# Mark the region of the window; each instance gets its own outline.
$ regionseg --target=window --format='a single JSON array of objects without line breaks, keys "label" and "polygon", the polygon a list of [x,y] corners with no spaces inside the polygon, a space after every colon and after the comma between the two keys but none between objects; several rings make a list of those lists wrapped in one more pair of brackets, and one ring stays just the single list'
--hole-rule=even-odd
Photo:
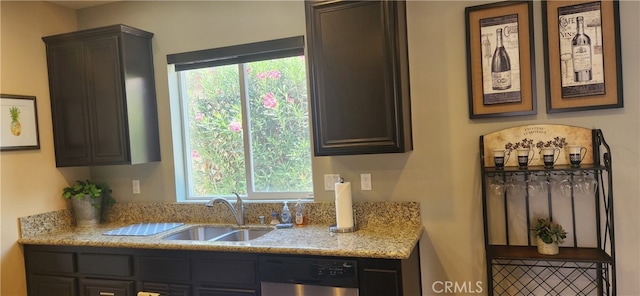
[{"label": "window", "polygon": [[306,72],[302,36],[284,39],[168,56],[168,61],[175,69],[177,91],[173,92],[179,99],[180,141],[174,140],[176,167],[181,166],[176,175],[177,188],[186,200],[202,200],[214,197],[231,196],[236,192],[251,199],[308,198],[312,191],[311,155]]}]

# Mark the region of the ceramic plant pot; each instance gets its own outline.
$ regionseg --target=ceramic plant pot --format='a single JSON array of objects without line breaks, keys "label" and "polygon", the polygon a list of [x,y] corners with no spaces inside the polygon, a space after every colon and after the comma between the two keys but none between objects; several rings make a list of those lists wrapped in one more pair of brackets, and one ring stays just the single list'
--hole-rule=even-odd
[{"label": "ceramic plant pot", "polygon": [[559,253],[559,246],[557,242],[552,243],[548,244],[543,241],[538,237],[536,237],[537,247],[537,249],[538,253],[546,255],[555,255]]},{"label": "ceramic plant pot", "polygon": [[77,227],[91,227],[96,225],[100,223],[101,217],[101,208],[93,205],[101,205],[102,197],[98,198],[90,198],[87,194],[81,199],[71,198],[71,203],[75,218]]}]

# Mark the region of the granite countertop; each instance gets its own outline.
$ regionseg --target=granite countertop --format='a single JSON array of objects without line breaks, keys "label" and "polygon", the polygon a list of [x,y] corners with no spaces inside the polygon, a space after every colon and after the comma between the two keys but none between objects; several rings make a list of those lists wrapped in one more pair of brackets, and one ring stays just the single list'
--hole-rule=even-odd
[{"label": "granite countertop", "polygon": [[[164,237],[181,231],[193,226],[207,225],[224,226],[235,226],[229,223],[207,223],[176,220],[172,221],[167,216],[161,222],[182,222],[184,225],[156,234],[147,236],[118,236],[104,235],[105,232],[143,221],[134,221],[125,219],[120,221],[110,221],[91,228],[77,228],[62,223],[55,226],[34,217],[21,218],[21,227],[23,234],[19,240],[19,244],[42,245],[79,246],[155,249],[215,251],[334,256],[392,259],[407,259],[419,240],[423,230],[419,217],[419,206],[415,203],[408,203],[412,211],[408,212],[403,208],[405,204],[391,203],[391,207],[398,207],[406,219],[392,220],[380,217],[379,213],[389,213],[387,209],[380,209],[381,204],[377,202],[374,210],[367,205],[354,206],[356,211],[373,212],[373,217],[362,214],[359,229],[350,233],[329,233],[329,223],[314,223],[301,227],[276,229],[250,241],[229,242],[177,240],[165,240]],[[249,228],[266,226],[255,223],[244,226]],[[316,222],[326,222],[320,217],[315,217]],[[331,205],[327,205],[319,208],[331,209]],[[63,212],[54,215],[68,215]],[[252,222],[250,217],[248,223]]]}]

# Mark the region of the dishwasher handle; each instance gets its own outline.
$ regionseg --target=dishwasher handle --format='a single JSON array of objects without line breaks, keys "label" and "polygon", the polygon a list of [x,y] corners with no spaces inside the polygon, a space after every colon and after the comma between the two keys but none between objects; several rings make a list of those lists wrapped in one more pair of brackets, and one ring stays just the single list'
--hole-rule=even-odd
[{"label": "dishwasher handle", "polygon": [[288,283],[295,284],[312,284],[318,285],[322,284],[322,281],[320,280],[306,279],[298,279],[291,278],[284,280]]}]

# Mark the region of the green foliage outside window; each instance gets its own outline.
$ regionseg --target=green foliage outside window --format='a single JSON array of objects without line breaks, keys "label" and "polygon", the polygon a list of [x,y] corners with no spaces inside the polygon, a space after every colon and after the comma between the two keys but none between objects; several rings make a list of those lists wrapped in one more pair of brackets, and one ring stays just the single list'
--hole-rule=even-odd
[{"label": "green foliage outside window", "polygon": [[[312,192],[311,161],[305,63],[303,57],[286,58],[248,63],[244,66],[247,96],[250,105],[248,110],[254,191],[259,192]],[[245,131],[243,127],[238,64],[211,68],[196,69],[185,72],[189,123],[188,127],[191,171],[192,193],[197,196],[227,195],[233,192],[246,193],[245,161],[243,135]]]}]

